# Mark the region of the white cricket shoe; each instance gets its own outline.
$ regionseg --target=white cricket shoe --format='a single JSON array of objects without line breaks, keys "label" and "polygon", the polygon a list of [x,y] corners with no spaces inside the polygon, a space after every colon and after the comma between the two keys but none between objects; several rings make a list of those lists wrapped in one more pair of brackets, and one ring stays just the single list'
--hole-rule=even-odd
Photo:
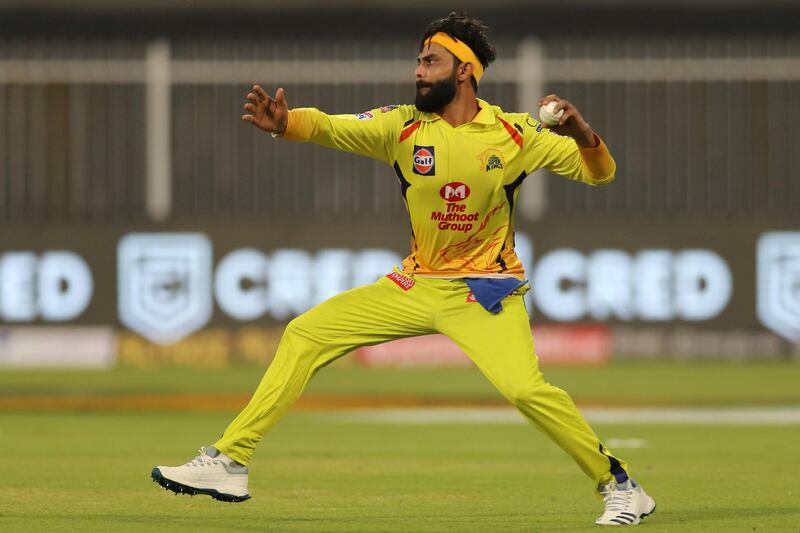
[{"label": "white cricket shoe", "polygon": [[630,479],[624,483],[618,484],[615,480],[599,488],[604,499],[605,513],[596,520],[595,524],[612,526],[625,525],[637,525],[644,518],[655,512],[656,503],[634,480]]},{"label": "white cricket shoe", "polygon": [[154,481],[166,489],[174,492],[192,495],[199,494],[209,495],[214,499],[227,502],[240,502],[251,498],[248,492],[248,469],[213,447],[201,447],[199,455],[190,462],[178,467],[157,466],[152,471],[151,476]]}]

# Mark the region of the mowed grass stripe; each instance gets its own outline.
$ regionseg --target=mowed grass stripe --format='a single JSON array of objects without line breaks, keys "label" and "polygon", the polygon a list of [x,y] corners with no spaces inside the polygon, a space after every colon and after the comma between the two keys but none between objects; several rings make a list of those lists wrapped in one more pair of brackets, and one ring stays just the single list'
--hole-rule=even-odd
[{"label": "mowed grass stripe", "polygon": [[[310,394],[300,398],[292,408],[301,411],[357,411],[349,414],[340,415],[336,420],[357,420],[369,423],[437,423],[441,422],[490,423],[514,423],[520,416],[504,399],[435,398],[396,396],[315,395]],[[163,394],[159,395],[37,396],[20,396],[0,397],[0,413],[119,412],[189,412],[193,413],[214,412],[236,412],[246,405],[251,396],[238,394],[195,394],[175,395]],[[580,401],[578,405],[589,420],[603,423],[682,424],[735,424],[776,425],[800,423],[800,406],[761,406],[725,407],[691,406],[673,407],[640,405],[595,405]]]},{"label": "mowed grass stripe", "polygon": [[[787,426],[800,425],[800,406],[790,407],[714,408],[694,407],[672,408],[607,408],[587,407],[580,410],[591,424],[658,425],[745,426]],[[455,424],[527,424],[526,420],[514,409],[506,408],[489,409],[485,408],[433,408],[429,409],[373,409],[321,414],[314,418],[319,422],[369,424],[399,424],[422,425]]]},{"label": "mowed grass stripe", "polygon": [[[179,412],[231,412],[240,410],[250,400],[251,394],[124,394],[112,395],[106,394],[90,395],[34,395],[0,396],[0,412],[162,412],[166,411]],[[437,407],[448,406],[456,407],[503,406],[507,404],[500,396],[494,399],[421,397],[409,396],[366,396],[339,394],[332,395],[306,394],[297,401],[294,408],[301,410],[315,410],[412,407],[433,406]]]}]

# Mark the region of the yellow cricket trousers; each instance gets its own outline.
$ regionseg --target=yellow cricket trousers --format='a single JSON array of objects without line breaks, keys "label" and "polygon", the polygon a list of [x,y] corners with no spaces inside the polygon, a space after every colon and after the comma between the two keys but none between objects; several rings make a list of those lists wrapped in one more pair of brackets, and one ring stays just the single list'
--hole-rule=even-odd
[{"label": "yellow cricket trousers", "polygon": [[545,381],[539,369],[528,317],[521,294],[512,294],[503,300],[503,311],[493,315],[469,298],[470,290],[464,281],[405,276],[396,271],[392,274],[398,281],[385,277],[372,284],[344,292],[320,304],[288,323],[275,357],[249,403],[227,428],[215,447],[237,461],[247,465],[261,437],[278,422],[299,396],[308,382],[319,369],[360,346],[373,345],[396,339],[440,332],[454,341],[471,359],[496,388],[534,425],[540,429],[574,459],[582,470],[598,484],[609,482],[614,477],[623,482],[626,477],[627,464],[611,456],[579,412],[567,393]]}]

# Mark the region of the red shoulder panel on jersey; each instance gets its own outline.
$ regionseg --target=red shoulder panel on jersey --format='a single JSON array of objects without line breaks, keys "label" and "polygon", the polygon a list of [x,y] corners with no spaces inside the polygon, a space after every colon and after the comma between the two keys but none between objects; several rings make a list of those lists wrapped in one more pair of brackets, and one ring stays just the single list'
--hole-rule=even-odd
[{"label": "red shoulder panel on jersey", "polygon": [[417,121],[410,126],[404,129],[401,133],[399,139],[401,143],[405,140],[415,131],[421,126],[421,121]]},{"label": "red shoulder panel on jersey", "polygon": [[523,139],[519,132],[505,120],[498,116],[498,118],[517,145],[522,149],[523,147]]}]

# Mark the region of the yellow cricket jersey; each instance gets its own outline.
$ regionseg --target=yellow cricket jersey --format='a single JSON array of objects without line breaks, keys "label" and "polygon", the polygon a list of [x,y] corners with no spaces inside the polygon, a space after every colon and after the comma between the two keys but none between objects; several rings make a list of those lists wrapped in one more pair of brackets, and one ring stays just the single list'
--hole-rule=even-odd
[{"label": "yellow cricket jersey", "polygon": [[615,164],[603,142],[591,149],[580,148],[573,139],[553,134],[527,113],[509,113],[478,98],[480,110],[472,121],[454,128],[437,114],[421,112],[412,105],[388,106],[353,115],[329,115],[311,107],[290,110],[285,138],[316,143],[325,146],[378,159],[394,167],[411,221],[411,253],[403,262],[403,272],[429,276],[456,277],[486,277],[511,276],[524,279],[524,269],[514,250],[514,209],[520,186],[527,175],[542,167],[571,179],[595,186],[614,180]]}]

